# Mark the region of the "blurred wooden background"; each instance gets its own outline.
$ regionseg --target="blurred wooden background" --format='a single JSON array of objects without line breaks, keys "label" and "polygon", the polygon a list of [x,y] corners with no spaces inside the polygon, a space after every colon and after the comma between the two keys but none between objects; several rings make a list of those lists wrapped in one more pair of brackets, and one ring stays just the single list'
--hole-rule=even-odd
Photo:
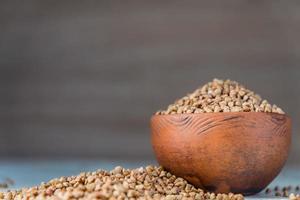
[{"label": "blurred wooden background", "polygon": [[0,156],[30,158],[60,157],[135,158],[152,159],[153,156],[149,142],[149,119],[152,113],[215,77],[233,79],[239,81],[284,109],[293,119],[294,142],[290,162],[299,161],[296,154],[300,152],[299,120],[300,116],[300,38],[300,1],[196,1],[192,2],[184,1],[34,1],[0,1]]}]

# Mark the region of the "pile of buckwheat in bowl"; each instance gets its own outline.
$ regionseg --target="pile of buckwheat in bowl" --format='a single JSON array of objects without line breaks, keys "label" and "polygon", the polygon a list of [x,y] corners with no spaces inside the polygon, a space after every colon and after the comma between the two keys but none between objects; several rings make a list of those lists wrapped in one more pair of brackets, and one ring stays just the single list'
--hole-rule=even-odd
[{"label": "pile of buckwheat in bowl", "polygon": [[172,114],[195,113],[201,113],[224,112],[270,112],[275,113],[284,114],[283,110],[275,105],[271,105],[267,100],[263,100],[259,95],[250,90],[246,88],[242,85],[234,81],[228,80],[224,80],[214,79],[214,80],[197,89],[193,92],[174,102],[174,104],[169,105],[167,109],[156,112],[157,115]]},{"label": "pile of buckwheat in bowl", "polygon": [[110,171],[98,170],[100,171],[82,173],[76,176],[58,178],[31,188],[26,188],[16,191],[12,191],[4,193],[0,193],[0,199],[56,199],[86,199],[121,200],[162,200],[180,200],[178,199],[187,200],[244,200],[243,196],[239,194],[218,194],[206,192],[193,186],[183,179],[175,176],[165,170],[161,167],[148,166],[144,168],[129,170],[118,166],[114,170]]}]

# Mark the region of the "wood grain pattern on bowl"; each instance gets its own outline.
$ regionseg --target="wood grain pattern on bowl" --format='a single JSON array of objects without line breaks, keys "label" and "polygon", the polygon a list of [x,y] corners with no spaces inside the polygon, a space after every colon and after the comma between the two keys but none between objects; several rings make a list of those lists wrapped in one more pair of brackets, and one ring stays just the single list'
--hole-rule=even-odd
[{"label": "wood grain pattern on bowl", "polygon": [[287,158],[291,140],[291,119],[285,115],[271,113],[245,112],[233,112],[231,113],[212,113],[190,114],[160,115],[154,115],[151,119],[151,139],[153,148],[158,162],[164,167],[171,172],[186,179],[194,185],[209,191],[225,193],[232,192],[248,195],[257,193],[263,189],[275,178],[282,168]]}]

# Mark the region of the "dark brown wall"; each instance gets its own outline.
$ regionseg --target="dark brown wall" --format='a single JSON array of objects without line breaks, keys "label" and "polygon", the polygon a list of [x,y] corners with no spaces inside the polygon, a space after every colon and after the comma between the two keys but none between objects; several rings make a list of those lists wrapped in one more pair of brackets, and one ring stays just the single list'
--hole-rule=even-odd
[{"label": "dark brown wall", "polygon": [[228,1],[224,2],[202,1],[191,2],[183,1],[64,1],[28,1],[24,2],[0,1],[0,156],[48,157],[65,156],[133,157],[153,158],[149,140],[148,121],[153,112],[215,77],[233,79],[239,81],[279,106],[292,116],[294,123],[294,143],[291,160],[297,160],[297,154],[300,150],[299,122],[300,114],[300,56],[300,1]]}]

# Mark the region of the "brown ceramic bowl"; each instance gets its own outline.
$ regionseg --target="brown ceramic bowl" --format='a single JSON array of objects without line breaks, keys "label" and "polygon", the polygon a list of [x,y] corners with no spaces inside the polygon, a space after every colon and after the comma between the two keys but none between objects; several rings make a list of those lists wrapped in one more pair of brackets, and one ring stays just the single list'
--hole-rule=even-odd
[{"label": "brown ceramic bowl", "polygon": [[213,113],[191,114],[156,115],[151,118],[152,145],[158,161],[161,165],[174,174],[184,178],[194,185],[203,189],[214,192],[227,193],[231,192],[249,195],[257,193],[264,189],[277,175],[282,168],[287,158],[291,140],[291,119],[285,115],[272,113],[254,112],[234,112],[230,113]]}]

